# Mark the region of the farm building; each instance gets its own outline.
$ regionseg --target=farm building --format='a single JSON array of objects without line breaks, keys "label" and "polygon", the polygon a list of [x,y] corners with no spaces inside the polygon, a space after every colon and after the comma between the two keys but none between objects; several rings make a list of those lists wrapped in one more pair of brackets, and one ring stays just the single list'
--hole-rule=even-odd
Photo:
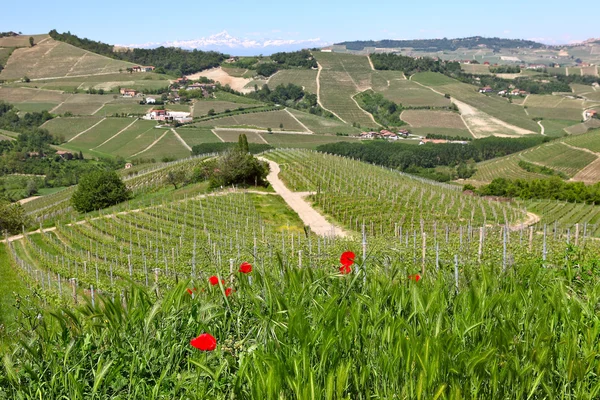
[{"label": "farm building", "polygon": [[133,165],[131,164],[133,163],[126,163],[124,168],[127,169],[131,169]]},{"label": "farm building", "polygon": [[491,93],[493,91],[491,87],[490,86],[487,86],[483,87],[479,89],[479,93]]},{"label": "farm building", "polygon": [[156,103],[156,99],[151,97],[147,97],[149,98],[146,98],[146,104],[154,104]]},{"label": "farm building", "polygon": [[585,113],[585,117],[588,119],[595,117],[597,115],[597,111],[595,110],[586,110]]},{"label": "farm building", "polygon": [[180,112],[154,109],[149,113],[144,116],[143,119],[150,120],[165,121],[169,122],[170,121],[176,121],[181,123],[190,122],[192,121],[192,119],[189,112]]},{"label": "farm building", "polygon": [[56,152],[56,156],[57,155],[66,160],[70,160],[74,157],[72,153],[68,151],[67,151],[60,150]]},{"label": "farm building", "polygon": [[155,70],[155,67],[153,66],[135,66],[131,68],[133,72],[151,72]]},{"label": "farm building", "polygon": [[120,91],[120,92],[123,96],[124,97],[134,97],[138,95],[138,93],[136,90],[132,89],[121,88]]}]

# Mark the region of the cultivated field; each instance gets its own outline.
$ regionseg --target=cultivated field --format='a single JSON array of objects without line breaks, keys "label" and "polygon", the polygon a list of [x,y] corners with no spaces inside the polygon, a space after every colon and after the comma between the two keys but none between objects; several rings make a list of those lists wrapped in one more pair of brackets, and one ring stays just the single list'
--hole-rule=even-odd
[{"label": "cultivated field", "polygon": [[[165,131],[164,129],[155,129],[156,121],[151,121],[137,120],[134,124],[112,139],[94,149],[95,151],[122,157],[128,159],[145,149],[158,139]],[[162,156],[168,155],[166,152]],[[113,135],[117,133],[115,131]]]},{"label": "cultivated field", "polygon": [[198,144],[205,143],[209,143],[220,142],[220,139],[215,136],[212,131],[210,127],[200,128],[194,128],[180,127],[176,129],[178,133],[187,144],[191,147]]},{"label": "cultivated field", "polygon": [[464,72],[472,74],[483,75],[490,75],[491,73],[488,65],[478,64],[461,64],[461,68]]},{"label": "cultivated field", "polygon": [[198,126],[232,126],[257,127],[266,129],[270,128],[279,130],[282,123],[284,130],[293,131],[306,131],[289,113],[284,110],[277,110],[279,111],[260,112],[213,119],[197,123]]},{"label": "cultivated field", "polygon": [[288,70],[280,70],[268,80],[268,85],[272,89],[281,84],[287,85],[291,83],[303,87],[306,92],[316,94],[317,90],[316,80],[317,76],[317,70],[293,69]]},{"label": "cultivated field", "polygon": [[193,103],[193,117],[200,117],[208,115],[209,110],[214,110],[215,113],[221,113],[226,110],[230,110],[232,111],[245,108],[254,107],[258,106],[260,104],[247,104],[237,103],[226,101],[221,101],[217,100],[213,101],[200,100]]},{"label": "cultivated field", "polygon": [[539,132],[540,128],[536,123],[527,116],[522,107],[508,103],[505,99],[500,98],[497,96],[488,96],[477,92],[477,87],[460,82],[437,73],[426,72],[416,74],[411,77],[411,80],[432,88],[443,94],[448,94],[454,98],[464,103],[506,123],[520,128],[534,132]]},{"label": "cultivated field", "polygon": [[26,76],[32,79],[92,74],[117,73],[120,69],[124,70],[134,64],[112,59],[89,52],[65,43],[49,39],[31,48],[19,48],[13,52],[4,69],[0,74],[0,79],[20,79]]},{"label": "cultivated field", "polygon": [[166,135],[165,135],[153,146],[136,155],[131,155],[131,158],[137,157],[146,158],[153,158],[160,161],[162,158],[167,157],[178,159],[189,157],[191,154],[189,150],[177,139],[173,132],[169,130]]},{"label": "cultivated field", "polygon": [[340,136],[329,136],[313,134],[309,135],[273,133],[274,134],[263,133],[259,134],[270,144],[275,147],[286,148],[295,148],[314,149],[320,145],[344,141],[349,141],[356,142],[356,138]]},{"label": "cultivated field", "polygon": [[104,142],[136,121],[134,118],[106,118],[86,132],[74,138],[69,142],[69,146],[75,149],[82,150],[88,150],[96,147]]},{"label": "cultivated field", "polygon": [[55,118],[46,122],[42,127],[47,130],[52,134],[60,137],[64,137],[65,140],[69,140],[81,132],[91,127],[101,121],[101,117],[88,116],[88,117]]},{"label": "cultivated field", "polygon": [[571,177],[575,176],[579,171],[596,159],[594,155],[581,150],[574,149],[559,142],[552,142],[536,148],[532,150],[527,150],[521,153],[521,156],[524,160],[543,165],[562,172]]},{"label": "cultivated field", "polygon": [[420,110],[404,110],[401,115],[401,119],[406,122],[412,127],[420,128],[423,127],[428,127],[447,128],[463,130],[468,133],[467,128],[461,118],[460,114],[454,112],[446,111]]},{"label": "cultivated field", "polygon": [[372,127],[377,126],[369,114],[364,111],[356,104],[352,98],[356,93],[363,91],[372,86],[371,78],[372,70],[366,57],[332,53],[315,52],[314,55],[322,68],[319,78],[320,89],[319,98],[323,106],[337,114],[342,120],[349,124],[357,123],[364,127]]},{"label": "cultivated field", "polygon": [[0,38],[0,47],[30,47],[29,37],[34,37],[34,44],[40,43],[42,41],[46,39],[51,40],[48,34],[38,34],[36,35],[24,35],[4,37]]},{"label": "cultivated field", "polygon": [[396,80],[389,81],[389,86],[374,89],[381,93],[388,99],[404,106],[419,107],[427,106],[434,107],[448,107],[451,103],[449,99],[411,81],[407,80]]},{"label": "cultivated field", "polygon": [[357,135],[362,131],[359,129],[343,123],[336,118],[325,118],[308,113],[292,109],[287,110],[292,114],[305,126],[314,133],[319,134],[334,134],[339,133],[351,135]]}]

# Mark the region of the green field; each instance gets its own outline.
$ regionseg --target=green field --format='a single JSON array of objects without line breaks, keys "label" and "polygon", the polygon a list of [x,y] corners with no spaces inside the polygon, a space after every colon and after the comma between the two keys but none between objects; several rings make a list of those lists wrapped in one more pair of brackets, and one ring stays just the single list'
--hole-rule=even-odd
[{"label": "green field", "polygon": [[339,133],[351,135],[358,135],[362,130],[343,123],[336,118],[325,118],[308,113],[292,109],[287,109],[292,114],[309,129],[316,134],[332,134]]},{"label": "green field", "polygon": [[560,137],[566,135],[567,133],[564,129],[573,125],[573,121],[563,120],[544,120],[540,122],[545,127],[545,135],[553,137]]},{"label": "green field", "polygon": [[134,122],[136,120],[132,118],[106,118],[100,123],[88,131],[69,142],[69,147],[80,150],[89,150],[99,145],[113,136]]},{"label": "green field", "polygon": [[[98,152],[120,156],[126,158],[144,149],[148,146],[165,131],[153,128],[157,125],[155,121],[137,120],[135,123],[107,142],[98,146],[94,150]],[[122,118],[130,123],[133,121],[128,118]],[[118,133],[114,131],[113,135]],[[106,141],[110,136],[104,139]]]},{"label": "green field", "polygon": [[215,133],[226,142],[238,142],[239,137],[241,134],[245,134],[249,143],[260,143],[265,144],[266,142],[259,133],[246,131],[242,130],[236,131],[224,130],[220,130],[216,127]]},{"label": "green field", "polygon": [[412,80],[434,89],[442,93],[447,94],[479,110],[510,124],[535,132],[539,132],[539,125],[525,114],[523,107],[511,104],[505,100],[496,96],[488,96],[478,93],[477,87],[460,82],[437,73],[426,72],[416,74],[411,77]]},{"label": "green field", "polygon": [[56,136],[62,136],[65,140],[69,140],[79,133],[91,127],[101,121],[101,117],[86,116],[86,117],[55,118],[46,122],[42,127],[47,130],[52,134]]},{"label": "green field", "polygon": [[295,148],[314,149],[318,146],[323,144],[332,143],[343,141],[348,141],[357,142],[356,138],[340,136],[309,135],[293,134],[288,134],[274,133],[272,134],[264,133],[259,134],[270,144],[275,147],[284,148]]},{"label": "green field", "polygon": [[322,67],[320,78],[320,100],[324,107],[333,111],[348,124],[355,122],[364,127],[376,126],[369,114],[362,110],[352,99],[355,94],[365,90],[371,86],[371,78],[372,72],[367,57],[342,54],[316,52],[314,56]]},{"label": "green field", "polygon": [[265,129],[270,128],[280,130],[280,125],[283,124],[283,129],[290,131],[304,131],[304,128],[292,117],[285,110],[279,110],[277,111],[261,112],[231,116],[213,119],[197,123],[196,126],[228,126],[235,127],[242,126],[263,128]]},{"label": "green field", "polygon": [[522,158],[531,162],[542,164],[556,170],[563,172],[571,177],[575,175],[582,169],[596,159],[595,156],[584,151],[577,150],[566,146],[558,142],[552,142],[537,148],[531,151],[522,152]]},{"label": "green field", "polygon": [[316,80],[317,74],[317,70],[295,69],[290,69],[288,70],[281,70],[269,79],[268,84],[272,89],[281,84],[286,85],[291,83],[292,84],[303,87],[306,92],[316,94],[317,90]]},{"label": "green field", "polygon": [[151,105],[140,105],[138,101],[133,101],[129,104],[105,104],[101,109],[97,111],[94,115],[103,116],[111,116],[115,114],[138,115],[143,115],[153,108]]},{"label": "green field", "polygon": [[57,104],[53,103],[46,103],[26,102],[16,103],[14,105],[21,113],[32,112],[41,112],[45,110],[49,111],[56,107]]},{"label": "green field", "polygon": [[481,75],[490,75],[491,73],[488,65],[478,64],[461,64],[461,68],[464,72],[472,74]]},{"label": "green field", "polygon": [[151,148],[136,156],[139,158],[152,158],[159,160],[165,157],[172,157],[176,159],[189,157],[191,154],[175,136],[171,131],[168,131],[166,135],[161,139]]},{"label": "green field", "polygon": [[250,104],[236,103],[228,101],[208,101],[200,100],[193,103],[193,117],[200,117],[208,115],[209,110],[213,109],[215,113],[221,113],[227,110],[235,110],[252,107],[256,107],[258,104]]},{"label": "green field", "polygon": [[209,143],[220,142],[219,138],[214,135],[209,127],[203,128],[183,128],[179,127],[181,128],[177,128],[177,132],[187,144],[191,147],[198,144],[205,143]]},{"label": "green field", "polygon": [[591,119],[583,123],[573,125],[566,128],[565,127],[565,131],[569,134],[573,135],[586,133],[587,132],[591,129],[598,128],[600,127],[600,120],[596,119]]},{"label": "green field", "polygon": [[595,152],[600,153],[600,130],[596,129],[585,134],[574,136],[569,137],[562,140],[563,142],[573,146],[578,147],[584,148]]},{"label": "green field", "polygon": [[544,179],[548,177],[545,175],[529,172],[521,168],[518,164],[522,159],[519,154],[515,154],[504,157],[478,163],[476,173],[470,178],[460,183],[469,183],[477,186],[489,183],[493,180],[500,177],[508,179]]},{"label": "green field", "polygon": [[440,95],[409,80],[397,80],[389,81],[391,85],[375,89],[381,93],[388,99],[404,106],[419,107],[429,106],[434,107],[447,107],[451,104],[450,100]]}]

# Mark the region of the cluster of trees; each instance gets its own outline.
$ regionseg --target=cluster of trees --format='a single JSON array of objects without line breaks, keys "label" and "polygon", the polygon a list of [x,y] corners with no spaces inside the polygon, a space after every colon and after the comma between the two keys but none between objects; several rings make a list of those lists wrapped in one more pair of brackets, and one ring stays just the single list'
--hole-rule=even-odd
[{"label": "cluster of trees", "polygon": [[240,135],[236,146],[226,151],[218,158],[207,161],[195,169],[193,174],[192,181],[196,182],[203,181],[208,181],[211,188],[221,188],[232,185],[259,186],[267,186],[266,178],[269,172],[269,167],[267,163],[256,158],[250,153],[250,148],[245,134]]},{"label": "cluster of trees", "polygon": [[299,51],[293,52],[280,52],[272,54],[270,57],[273,61],[284,68],[297,67],[308,69],[317,68],[317,62],[312,56],[309,50],[304,49]]},{"label": "cluster of trees", "polygon": [[366,91],[354,96],[361,108],[372,114],[377,122],[387,127],[393,126],[394,127],[400,126],[406,124],[399,118],[403,110],[402,105],[397,104],[385,98],[382,94],[371,91]]},{"label": "cluster of trees", "polygon": [[276,64],[272,63],[261,63],[256,66],[256,70],[257,74],[262,76],[264,77],[268,77],[276,73],[279,69],[279,68]]},{"label": "cluster of trees", "polygon": [[[196,145],[192,146],[192,155],[197,155],[213,153],[220,153],[228,151],[239,147],[238,144],[231,142],[218,142],[214,143],[203,143]],[[257,154],[274,148],[272,146],[264,143],[248,143],[248,152],[252,154]]]},{"label": "cluster of trees", "polygon": [[393,143],[376,141],[361,143],[340,142],[322,145],[316,149],[320,151],[358,159],[367,162],[388,167],[438,180],[447,180],[448,173],[442,176],[432,175],[433,169],[439,166],[447,166],[456,168],[465,163],[461,171],[461,176],[457,175],[459,171],[455,170],[457,176],[465,178],[476,171],[468,166],[474,163],[507,155],[538,145],[549,140],[545,137],[503,138],[489,137],[487,138],[474,140],[467,144],[455,144],[451,143],[439,144],[428,144],[420,146],[404,143]]},{"label": "cluster of trees", "polygon": [[441,39],[426,39],[404,40],[356,41],[350,41],[338,43],[340,45],[345,45],[348,50],[362,50],[366,47],[389,48],[411,48],[415,50],[421,50],[430,52],[435,51],[454,51],[460,48],[476,48],[482,45],[495,50],[506,48],[531,48],[536,49],[546,47],[543,44],[528,40],[495,38],[488,38],[477,36],[473,37],[450,39],[445,38]]},{"label": "cluster of trees", "polygon": [[489,68],[490,72],[495,74],[500,73],[519,73],[522,71],[521,70],[520,66],[516,65],[515,66],[509,65],[500,65],[498,66],[494,66]]},{"label": "cluster of trees", "polygon": [[426,133],[426,138],[431,139],[440,139],[444,140],[461,141],[471,141],[474,139],[471,137],[465,137],[457,135],[458,136],[445,135],[432,133],[428,133],[427,135]]},{"label": "cluster of trees", "polygon": [[20,133],[35,130],[46,121],[51,119],[54,117],[47,111],[27,113],[22,117],[19,117],[18,112],[12,105],[1,100],[0,101],[0,129],[2,129]]},{"label": "cluster of trees", "polygon": [[84,38],[80,38],[70,32],[60,33],[53,29],[48,33],[52,38],[101,55],[121,60],[143,65],[152,65],[156,67],[155,73],[168,73],[173,75],[180,76],[219,66],[228,56],[218,52],[211,51],[207,52],[196,50],[188,51],[172,47],[167,48],[162,46],[154,49],[135,49],[117,52],[113,52],[113,46],[105,43]]},{"label": "cluster of trees", "polygon": [[296,109],[306,111],[312,114],[330,118],[335,117],[331,113],[321,108],[318,104],[317,94],[306,93],[302,87],[291,83],[286,85],[281,84],[271,90],[266,84],[260,89],[255,85],[255,91],[247,94],[246,96],[269,104],[277,104]]},{"label": "cluster of trees", "polygon": [[377,53],[369,55],[376,70],[395,70],[402,71],[407,75],[411,75],[418,72],[430,71],[443,73],[456,72],[460,71],[461,67],[458,62],[450,61],[439,61],[428,57],[418,58],[409,57],[390,53]]},{"label": "cluster of trees", "polygon": [[568,83],[555,79],[544,79],[544,82],[526,77],[520,77],[512,80],[500,78],[494,75],[477,75],[456,71],[448,75],[462,82],[477,86],[490,86],[494,91],[507,90],[511,85],[515,87],[533,94],[551,94],[554,92],[572,92]]},{"label": "cluster of trees", "polygon": [[21,232],[23,226],[28,226],[31,222],[21,205],[16,203],[12,204],[9,202],[0,198],[0,232],[8,232],[11,234],[17,234]]},{"label": "cluster of trees", "polygon": [[517,197],[523,199],[548,199],[572,202],[577,202],[600,205],[600,183],[587,186],[581,182],[567,182],[557,177],[545,179],[535,179],[531,180],[519,179],[512,180],[503,178],[496,178],[488,185],[480,187],[476,192],[483,196]]},{"label": "cluster of trees", "polygon": [[520,168],[528,172],[542,174],[550,176],[557,176],[563,179],[570,179],[567,175],[561,172],[548,167],[531,163],[521,160],[518,164]]}]

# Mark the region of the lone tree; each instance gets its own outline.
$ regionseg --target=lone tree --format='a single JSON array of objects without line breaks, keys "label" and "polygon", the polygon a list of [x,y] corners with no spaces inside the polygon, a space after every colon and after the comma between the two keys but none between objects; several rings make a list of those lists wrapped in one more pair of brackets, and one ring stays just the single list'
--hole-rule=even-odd
[{"label": "lone tree", "polygon": [[16,203],[11,204],[10,202],[4,200],[0,200],[0,233],[4,233],[6,231],[12,234],[17,234],[21,231],[22,227],[29,225],[29,220],[22,206]]},{"label": "lone tree", "polygon": [[80,212],[88,212],[108,207],[127,200],[131,198],[131,193],[118,175],[113,171],[95,171],[83,176],[80,180],[78,187],[72,197],[71,201],[74,208]]},{"label": "lone tree", "polygon": [[177,189],[179,184],[185,184],[186,180],[186,176],[185,171],[181,170],[176,170],[178,171],[170,171],[165,178],[165,182],[168,184],[172,184],[174,187],[174,189]]},{"label": "lone tree", "polygon": [[29,41],[30,47],[33,47],[34,45],[34,39],[33,37],[29,37]]},{"label": "lone tree", "polygon": [[238,138],[238,150],[243,153],[249,153],[249,146],[247,138],[245,134],[240,134]]}]

